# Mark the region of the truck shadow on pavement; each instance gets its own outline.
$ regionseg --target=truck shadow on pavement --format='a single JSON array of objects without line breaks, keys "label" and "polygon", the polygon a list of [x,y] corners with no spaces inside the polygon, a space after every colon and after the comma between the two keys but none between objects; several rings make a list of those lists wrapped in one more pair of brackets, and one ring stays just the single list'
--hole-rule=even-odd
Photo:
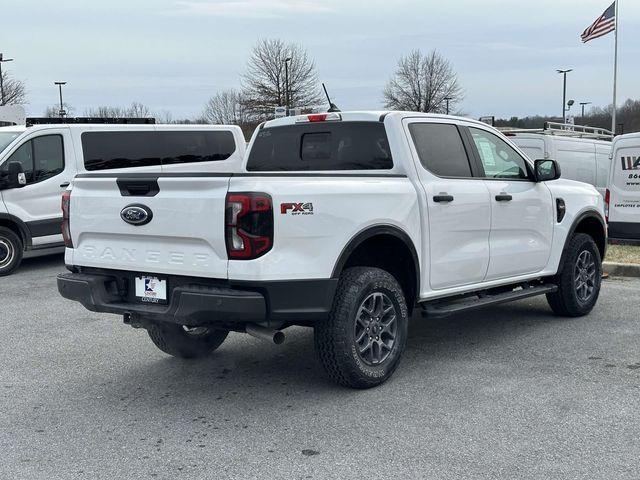
[{"label": "truck shadow on pavement", "polygon": [[[137,360],[146,359],[142,362],[131,363],[108,389],[113,402],[121,394],[135,392],[136,402],[144,402],[148,406],[161,408],[170,397],[172,402],[186,402],[193,405],[215,401],[233,400],[242,404],[276,398],[285,406],[294,404],[296,398],[312,396],[316,402],[340,392],[348,397],[365,393],[336,386],[325,377],[314,351],[312,330],[303,328],[287,329],[287,343],[278,347],[242,334],[231,334],[226,343],[208,359],[199,361],[187,361],[166,357],[152,350],[138,352]],[[385,391],[397,388],[410,388],[416,377],[424,378],[436,373],[442,375],[442,363],[447,362],[447,371],[456,370],[458,362],[462,364],[479,357],[488,362],[509,363],[508,355],[517,355],[518,345],[525,344],[533,336],[552,334],[557,325],[573,321],[553,316],[543,299],[536,299],[435,320],[421,318],[417,312],[410,323],[408,345],[403,359],[393,378],[383,385],[367,392]]]}]

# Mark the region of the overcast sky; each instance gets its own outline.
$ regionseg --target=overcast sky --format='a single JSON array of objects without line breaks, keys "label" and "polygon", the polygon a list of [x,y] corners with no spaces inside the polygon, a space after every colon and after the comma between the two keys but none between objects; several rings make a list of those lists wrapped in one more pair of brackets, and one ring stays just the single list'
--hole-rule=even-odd
[{"label": "overcast sky", "polygon": [[[2,65],[27,84],[30,114],[40,114],[57,100],[56,80],[67,81],[65,100],[81,115],[86,107],[101,105],[127,105],[136,100],[156,111],[170,110],[176,118],[198,115],[208,97],[219,90],[237,86],[252,46],[258,39],[278,37],[303,44],[316,62],[321,81],[326,83],[335,101],[342,109],[376,109],[382,106],[382,90],[400,56],[414,49],[436,49],[452,62],[466,95],[460,108],[469,115],[523,116],[534,114],[560,114],[562,85],[555,68],[574,68],[569,77],[569,98],[601,105],[611,102],[613,51],[613,34],[582,45],[579,34],[609,6],[611,0],[158,0],[1,0],[0,51],[16,61]],[[620,65],[619,98],[640,98],[640,0],[620,0]]]}]

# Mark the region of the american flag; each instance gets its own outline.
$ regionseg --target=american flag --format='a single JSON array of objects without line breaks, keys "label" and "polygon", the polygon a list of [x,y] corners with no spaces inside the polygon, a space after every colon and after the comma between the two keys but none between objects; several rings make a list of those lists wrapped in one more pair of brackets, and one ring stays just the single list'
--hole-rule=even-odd
[{"label": "american flag", "polygon": [[583,44],[591,40],[605,35],[615,30],[616,27],[615,22],[615,18],[616,2],[615,2],[590,26],[582,33],[581,37]]}]

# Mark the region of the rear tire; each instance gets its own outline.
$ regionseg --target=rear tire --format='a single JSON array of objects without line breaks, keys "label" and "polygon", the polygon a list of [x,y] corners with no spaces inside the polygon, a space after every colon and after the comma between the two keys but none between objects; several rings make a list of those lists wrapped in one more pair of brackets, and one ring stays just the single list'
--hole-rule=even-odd
[{"label": "rear tire", "polygon": [[332,309],[327,320],[316,324],[314,333],[316,350],[327,375],[338,384],[349,387],[361,389],[370,388],[381,384],[391,377],[398,365],[406,345],[408,320],[408,311],[403,291],[395,278],[387,272],[378,268],[354,267],[347,270],[341,275]]},{"label": "rear tire", "polygon": [[0,276],[4,276],[9,275],[15,271],[22,261],[24,248],[22,240],[15,232],[8,228],[4,227],[0,227]]},{"label": "rear tire", "polygon": [[181,325],[156,323],[151,326],[147,329],[149,336],[155,345],[162,351],[177,358],[190,359],[197,359],[207,357],[223,343],[229,332],[225,330],[218,330],[201,327],[195,328],[184,327]]},{"label": "rear tire", "polygon": [[580,233],[573,236],[565,250],[562,271],[556,276],[557,292],[547,294],[547,299],[550,306],[555,313],[560,316],[577,317],[586,315],[593,309],[598,299],[602,280],[602,263],[600,253],[593,238],[586,234]]}]

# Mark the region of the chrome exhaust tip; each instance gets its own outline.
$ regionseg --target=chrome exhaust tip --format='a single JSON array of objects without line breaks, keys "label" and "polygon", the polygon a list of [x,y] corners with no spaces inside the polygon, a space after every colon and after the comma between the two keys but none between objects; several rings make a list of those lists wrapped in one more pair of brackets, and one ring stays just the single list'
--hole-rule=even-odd
[{"label": "chrome exhaust tip", "polygon": [[277,345],[283,344],[285,340],[285,334],[280,330],[276,330],[268,328],[255,324],[249,324],[245,326],[245,332],[250,335],[256,338],[272,342]]}]

